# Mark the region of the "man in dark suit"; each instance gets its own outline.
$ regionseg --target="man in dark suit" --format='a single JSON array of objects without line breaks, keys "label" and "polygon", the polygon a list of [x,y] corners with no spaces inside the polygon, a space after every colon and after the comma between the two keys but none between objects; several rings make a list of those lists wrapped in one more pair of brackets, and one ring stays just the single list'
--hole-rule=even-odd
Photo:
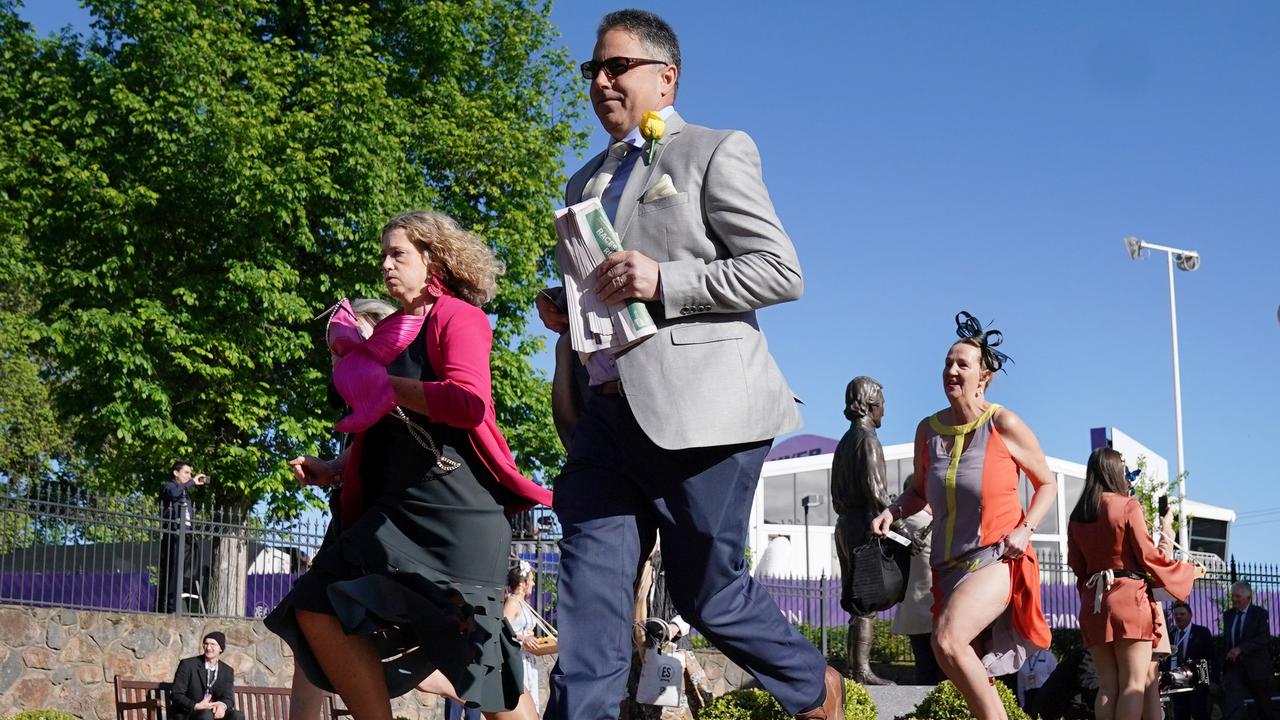
[{"label": "man in dark suit", "polygon": [[180,661],[175,674],[170,700],[169,716],[171,720],[221,720],[234,718],[234,672],[230,666],[220,660],[226,646],[226,639],[223,633],[215,631],[207,634],[202,641],[202,654]]},{"label": "man in dark suit", "polygon": [[[1192,609],[1187,603],[1179,601],[1172,606],[1173,624],[1170,628],[1171,653],[1166,662],[1170,669],[1186,666],[1204,660],[1215,666],[1216,661],[1211,631],[1205,626],[1192,623],[1193,615]],[[1193,691],[1174,694],[1171,699],[1175,720],[1209,720],[1211,711],[1208,685],[1197,685]]]},{"label": "man in dark suit", "polygon": [[[573,432],[568,460],[556,483],[554,507],[563,527],[557,611],[561,646],[546,717],[554,720],[617,719],[630,668],[634,582],[640,562],[660,535],[670,592],[679,613],[770,692],[789,713],[808,718],[843,718],[841,678],[781,614],[771,596],[751,578],[743,553],[754,489],[773,438],[802,426],[794,396],[770,354],[755,311],[800,297],[804,285],[796,252],[770,201],[755,143],[744,132],[715,130],[685,122],[674,108],[681,66],[679,43],[670,25],[650,12],[626,10],[608,14],[599,25],[593,58],[581,66],[594,110],[610,144],[571,177],[565,192],[566,204],[597,198],[620,237],[623,251],[610,254],[592,276],[596,296],[605,303],[644,302],[657,331],[620,353],[594,352],[585,360],[591,391]],[[555,292],[538,296],[538,312],[549,329],[562,334],[569,319]],[[639,123],[647,111],[662,116],[665,133],[643,138]]]},{"label": "man in dark suit", "polygon": [[164,522],[158,582],[157,612],[173,613],[177,608],[180,595],[193,589],[198,580],[198,551],[193,526],[193,506],[187,491],[193,487],[204,485],[209,478],[204,474],[194,474],[190,463],[184,460],[174,461],[171,471],[172,478],[163,485],[160,497],[161,516]]},{"label": "man in dark suit", "polygon": [[1273,665],[1269,650],[1270,633],[1268,612],[1263,607],[1251,605],[1253,592],[1248,582],[1241,580],[1231,586],[1232,607],[1223,614],[1223,632],[1227,649],[1222,667],[1223,720],[1241,720],[1246,717],[1244,703],[1245,697],[1253,697],[1256,715],[1263,720],[1270,720],[1274,717],[1271,702]]}]

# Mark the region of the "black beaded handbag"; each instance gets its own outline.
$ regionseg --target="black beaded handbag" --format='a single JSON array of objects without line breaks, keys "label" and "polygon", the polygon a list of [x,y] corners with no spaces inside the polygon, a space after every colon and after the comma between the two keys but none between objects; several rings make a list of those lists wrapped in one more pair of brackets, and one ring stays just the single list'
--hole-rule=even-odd
[{"label": "black beaded handbag", "polygon": [[886,538],[874,538],[853,551],[853,575],[850,585],[850,598],[853,614],[863,615],[886,610],[902,601],[905,595],[910,559],[910,549]]}]

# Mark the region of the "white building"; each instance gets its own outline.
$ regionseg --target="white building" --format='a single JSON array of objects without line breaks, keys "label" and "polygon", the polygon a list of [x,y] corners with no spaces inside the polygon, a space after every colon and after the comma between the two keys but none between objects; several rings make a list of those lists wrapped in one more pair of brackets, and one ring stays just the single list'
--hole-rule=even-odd
[{"label": "white building", "polygon": [[[748,542],[751,553],[753,573],[760,575],[805,577],[807,556],[809,577],[840,575],[834,542],[835,513],[827,499],[830,493],[830,474],[836,440],[814,435],[798,435],[776,446],[764,466],[753,502]],[[1057,501],[1031,539],[1041,558],[1060,558],[1065,564],[1067,519],[1083,490],[1085,467],[1082,463],[1047,456],[1049,468],[1056,476]],[[1187,499],[1187,510],[1192,520],[1190,535],[1192,550],[1210,553],[1224,560],[1228,557],[1229,528],[1236,512]],[[1167,461],[1118,431],[1099,428],[1092,433],[1095,446],[1113,441],[1116,447],[1135,468],[1137,457],[1128,457],[1140,449],[1152,476],[1167,478]],[[896,498],[912,470],[913,448],[911,443],[884,445],[887,487],[891,498]],[[805,513],[801,499],[812,494],[820,497],[823,503],[808,510],[808,552],[806,548]],[[1024,507],[1032,495],[1030,482],[1023,476],[1021,491]]]}]

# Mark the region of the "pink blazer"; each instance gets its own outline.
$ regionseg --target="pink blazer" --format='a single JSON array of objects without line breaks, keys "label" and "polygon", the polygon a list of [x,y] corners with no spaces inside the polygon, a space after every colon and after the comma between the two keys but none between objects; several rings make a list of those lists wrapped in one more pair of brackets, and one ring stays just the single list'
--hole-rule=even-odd
[{"label": "pink blazer", "polygon": [[[552,492],[523,476],[518,469],[505,439],[497,425],[493,401],[489,359],[492,346],[492,332],[487,315],[479,308],[444,291],[437,299],[427,322],[426,344],[428,361],[439,380],[422,383],[431,420],[466,430],[473,449],[490,473],[522,501],[506,509],[511,514],[539,504],[551,506]],[[342,525],[349,527],[364,510],[364,500],[358,474],[361,458],[364,433],[358,433],[353,443],[346,463],[341,499]]]}]

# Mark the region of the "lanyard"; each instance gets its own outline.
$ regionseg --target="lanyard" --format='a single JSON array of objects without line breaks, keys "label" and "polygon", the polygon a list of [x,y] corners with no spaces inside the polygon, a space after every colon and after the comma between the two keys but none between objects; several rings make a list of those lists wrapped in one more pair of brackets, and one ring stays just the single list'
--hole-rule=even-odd
[{"label": "lanyard", "polygon": [[1179,634],[1177,642],[1178,650],[1175,654],[1175,660],[1176,664],[1180,665],[1186,661],[1187,647],[1192,626],[1190,624],[1185,628],[1178,628]]},{"label": "lanyard", "polygon": [[219,666],[215,664],[211,669],[206,666],[206,672],[207,680],[206,691],[211,692],[212,687],[216,680],[218,674]]}]

